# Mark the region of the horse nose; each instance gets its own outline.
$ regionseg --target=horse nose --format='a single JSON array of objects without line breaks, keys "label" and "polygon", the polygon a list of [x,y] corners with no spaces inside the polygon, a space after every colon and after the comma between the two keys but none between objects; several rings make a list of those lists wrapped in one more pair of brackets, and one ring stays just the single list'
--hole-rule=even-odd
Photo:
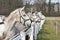
[{"label": "horse nose", "polygon": [[3,39],[6,37],[7,33],[5,32],[3,32]]},{"label": "horse nose", "polygon": [[5,32],[3,32],[2,37],[1,35],[0,40],[2,40],[6,38],[7,33]]}]

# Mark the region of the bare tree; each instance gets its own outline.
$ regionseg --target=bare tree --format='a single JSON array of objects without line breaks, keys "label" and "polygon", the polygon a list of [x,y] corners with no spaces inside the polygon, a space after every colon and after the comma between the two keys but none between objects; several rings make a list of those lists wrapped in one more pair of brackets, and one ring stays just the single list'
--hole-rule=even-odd
[{"label": "bare tree", "polygon": [[58,14],[59,12],[59,0],[58,1]]},{"label": "bare tree", "polygon": [[51,0],[49,0],[49,8],[48,6],[49,10],[49,15],[51,12]]}]

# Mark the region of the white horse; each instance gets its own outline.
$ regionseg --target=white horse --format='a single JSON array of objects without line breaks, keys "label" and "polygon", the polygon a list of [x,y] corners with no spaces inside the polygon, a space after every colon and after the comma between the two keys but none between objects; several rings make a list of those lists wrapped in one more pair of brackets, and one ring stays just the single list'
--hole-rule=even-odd
[{"label": "white horse", "polygon": [[[19,8],[14,11],[8,16],[4,22],[5,22],[5,24],[7,31],[7,36],[5,40],[10,36],[13,36],[14,34],[14,32],[12,31],[10,31],[16,21],[17,21],[23,24],[24,25],[25,23],[25,27],[26,27],[30,26],[31,22],[29,19],[29,18],[23,10],[24,10],[24,6],[23,8]],[[17,26],[17,29],[22,28],[19,26]],[[23,30],[24,30],[24,29],[23,28]]]},{"label": "white horse", "polygon": [[[3,40],[3,38],[5,38],[6,37],[6,34],[9,34],[10,33],[9,31],[10,31],[13,25],[16,21],[20,21],[20,15],[23,9],[24,9],[24,7],[23,8],[19,8],[10,13],[10,15],[5,20],[4,23],[0,17],[0,40]],[[9,32],[9,33],[8,33]]]}]

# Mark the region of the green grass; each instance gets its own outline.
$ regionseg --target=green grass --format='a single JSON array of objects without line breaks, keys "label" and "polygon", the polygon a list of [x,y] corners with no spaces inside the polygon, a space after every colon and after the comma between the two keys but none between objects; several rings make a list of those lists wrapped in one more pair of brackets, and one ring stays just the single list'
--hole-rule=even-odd
[{"label": "green grass", "polygon": [[57,35],[56,33],[56,27],[52,25],[50,21],[48,20],[49,21],[46,20],[45,24],[44,24],[42,29],[39,33],[37,39],[38,40],[60,40],[60,33],[59,30]]},{"label": "green grass", "polygon": [[57,21],[60,25],[60,20],[58,21]]}]

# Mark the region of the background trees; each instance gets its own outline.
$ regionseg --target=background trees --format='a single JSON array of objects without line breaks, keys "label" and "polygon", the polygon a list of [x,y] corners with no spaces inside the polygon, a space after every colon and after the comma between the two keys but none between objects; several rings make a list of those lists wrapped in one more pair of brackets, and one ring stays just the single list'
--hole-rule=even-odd
[{"label": "background trees", "polygon": [[41,11],[42,11],[42,13],[46,16],[60,16],[60,5],[59,0],[56,0],[59,2],[55,3],[50,2],[52,1],[53,0],[49,0],[49,2],[47,4],[46,1],[48,0],[0,0],[0,14],[8,15],[10,13],[14,10],[21,7],[26,6],[24,7],[31,9],[29,8],[34,8],[34,10]]}]

